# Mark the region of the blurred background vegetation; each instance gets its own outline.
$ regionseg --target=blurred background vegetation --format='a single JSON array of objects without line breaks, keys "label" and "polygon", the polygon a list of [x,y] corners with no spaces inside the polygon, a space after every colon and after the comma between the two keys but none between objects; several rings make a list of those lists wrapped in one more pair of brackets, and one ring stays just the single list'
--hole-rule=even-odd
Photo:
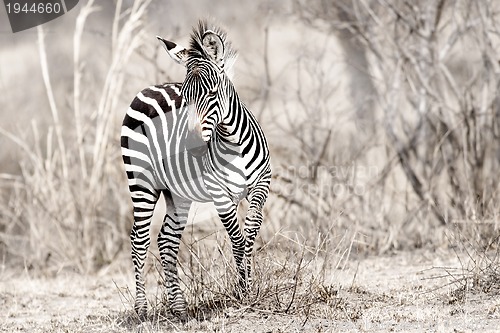
[{"label": "blurred background vegetation", "polygon": [[[262,247],[272,239],[281,238],[274,245],[278,251],[295,241],[320,247],[325,255],[334,250],[340,260],[351,255],[380,254],[425,247],[431,249],[455,247],[457,239],[489,249],[498,249],[500,133],[499,4],[492,0],[333,0],[255,1],[236,4],[230,1],[172,1],[118,0],[110,1],[83,1],[66,15],[39,28],[12,34],[5,19],[0,24],[0,261],[7,265],[56,271],[66,268],[91,273],[129,255],[129,230],[132,223],[131,205],[121,160],[119,140],[121,121],[134,94],[150,84],[183,80],[184,69],[173,63],[156,41],[155,34],[186,45],[192,28],[199,18],[211,18],[224,27],[239,53],[234,82],[241,96],[263,125],[271,146],[274,177],[260,238]],[[195,206],[191,226],[202,236],[223,228],[200,212],[212,208]],[[162,217],[159,211],[155,216],[157,226]]]}]

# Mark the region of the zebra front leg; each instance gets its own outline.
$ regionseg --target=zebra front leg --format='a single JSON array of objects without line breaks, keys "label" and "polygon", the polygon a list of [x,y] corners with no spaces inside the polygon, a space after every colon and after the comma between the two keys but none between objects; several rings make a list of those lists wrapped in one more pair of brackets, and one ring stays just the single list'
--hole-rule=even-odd
[{"label": "zebra front leg", "polygon": [[163,191],[167,206],[167,213],[165,216],[162,227],[158,235],[158,246],[164,271],[166,288],[171,311],[184,322],[187,320],[186,302],[182,291],[180,287],[176,263],[177,263],[177,256],[183,231],[187,222],[189,210],[191,205],[191,201],[179,200],[174,200],[169,191]]},{"label": "zebra front leg", "polygon": [[134,267],[136,289],[135,310],[141,320],[145,320],[147,313],[147,303],[145,290],[144,265],[150,243],[150,237],[149,232],[152,215],[159,195],[153,191],[142,189],[131,188],[131,193],[134,209],[134,223],[131,232],[131,254]]},{"label": "zebra front leg", "polygon": [[247,212],[244,229],[245,233],[245,239],[244,256],[242,265],[244,270],[243,274],[244,282],[243,287],[247,289],[251,288],[252,284],[252,273],[251,275],[252,257],[253,249],[256,237],[260,229],[262,222],[262,208],[256,207],[256,205],[250,205]]},{"label": "zebra front leg", "polygon": [[216,208],[220,219],[226,230],[230,239],[232,246],[232,250],[235,261],[239,279],[238,282],[239,287],[236,292],[236,296],[239,296],[246,289],[245,276],[245,269],[243,263],[245,240],[237,220],[237,205],[229,198],[222,198],[214,202]]},{"label": "zebra front leg", "polygon": [[271,177],[270,172],[265,175],[252,191],[248,195],[249,206],[247,211],[244,228],[245,234],[245,249],[243,263],[245,271],[244,275],[246,286],[249,289],[252,285],[252,276],[251,272],[252,260],[251,262],[255,239],[261,227],[263,219],[262,209],[269,193],[270,179]]}]

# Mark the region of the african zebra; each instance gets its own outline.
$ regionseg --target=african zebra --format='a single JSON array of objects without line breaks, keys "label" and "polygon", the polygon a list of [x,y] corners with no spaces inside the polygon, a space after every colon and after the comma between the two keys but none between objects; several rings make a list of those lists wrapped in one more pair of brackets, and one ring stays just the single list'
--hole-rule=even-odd
[{"label": "african zebra", "polygon": [[[133,204],[134,222],[131,232],[132,260],[134,265],[136,288],[135,309],[142,319],[146,315],[147,305],[143,273],[144,263],[150,242],[149,229],[155,205],[161,193],[166,201],[167,212],[157,239],[171,311],[186,320],[186,303],[179,284],[176,262],[182,232],[186,224],[191,202],[213,202],[232,243],[232,249],[239,275],[239,287],[243,292],[251,284],[251,256],[255,239],[262,222],[262,209],[268,195],[271,176],[270,159],[266,138],[256,119],[240,99],[230,79],[230,71],[237,55],[221,29],[208,26],[206,22],[200,21],[197,28],[193,29],[189,50],[157,36],[171,57],[188,69],[183,83],[169,83],[149,87],[140,92],[132,102],[123,121],[121,139],[122,154]],[[237,205],[243,198],[249,201],[243,232],[239,226],[237,219]]]}]

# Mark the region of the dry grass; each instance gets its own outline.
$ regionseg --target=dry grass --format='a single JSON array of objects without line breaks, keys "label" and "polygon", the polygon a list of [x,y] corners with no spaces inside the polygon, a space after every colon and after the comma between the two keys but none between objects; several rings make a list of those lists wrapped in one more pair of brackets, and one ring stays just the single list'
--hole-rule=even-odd
[{"label": "dry grass", "polygon": [[36,122],[29,128],[33,132],[34,142],[24,140],[22,136],[0,129],[1,133],[11,139],[25,155],[21,161],[21,174],[18,178],[5,175],[1,178],[9,183],[10,191],[4,206],[5,215],[1,238],[11,256],[24,259],[27,266],[58,271],[66,267],[76,268],[79,272],[88,272],[108,264],[121,252],[127,238],[129,207],[123,199],[127,191],[122,170],[118,167],[120,163],[118,136],[119,125],[114,118],[124,80],[124,69],[131,55],[141,44],[143,17],[149,1],[135,1],[132,7],[122,12],[121,1],[117,4],[112,41],[113,51],[107,74],[101,90],[102,94],[91,101],[87,101],[87,93],[80,83],[85,74],[83,64],[80,59],[80,47],[87,17],[96,10],[93,1],[89,1],[82,8],[76,24],[74,39],[74,83],[71,109],[74,113],[73,123],[62,124],[60,119],[61,106],[56,104],[52,87],[44,40],[45,36],[42,26],[38,28],[38,39],[40,63],[52,117],[50,126],[46,134],[42,134]]},{"label": "dry grass", "polygon": [[[343,268],[348,259],[344,247],[337,244],[333,249],[331,239],[314,239],[307,241],[295,234],[293,238],[283,233],[277,233],[268,241],[262,244],[255,256],[254,284],[250,293],[241,297],[236,297],[233,291],[237,276],[232,257],[228,250],[228,240],[223,229],[209,236],[216,239],[209,246],[195,239],[196,233],[185,235],[179,264],[191,320],[186,326],[170,313],[164,296],[163,277],[159,258],[150,253],[149,280],[149,299],[150,307],[147,324],[142,324],[133,311],[133,293],[127,289],[121,291],[121,297],[125,307],[131,309],[121,314],[116,320],[119,326],[129,329],[134,329],[139,326],[148,331],[159,332],[170,329],[182,331],[193,331],[218,327],[223,323],[229,325],[247,320],[248,316],[266,317],[300,318],[302,328],[308,321],[325,320],[355,321],[361,317],[361,308],[349,300],[349,294],[356,294],[360,292],[354,285],[355,273],[350,285],[344,286],[333,282],[335,270]],[[296,323],[290,329],[295,329]]]},{"label": "dry grass", "polygon": [[[455,288],[450,298],[450,302],[456,302],[463,303],[469,295],[480,294],[500,295],[500,252],[499,241],[500,235],[492,236],[488,239],[475,239],[469,234],[471,227],[464,232],[459,230],[449,235],[451,244],[453,244],[456,255],[460,260],[460,267],[443,267],[441,268],[450,280],[450,284]],[[475,235],[484,235],[487,233],[476,231]],[[481,228],[476,225],[474,229]]]},{"label": "dry grass", "polygon": [[[85,276],[73,273],[61,273],[55,278],[42,278],[30,277],[30,272],[21,273],[14,279],[3,278],[0,282],[9,291],[1,295],[0,301],[9,309],[2,314],[0,328],[8,331],[59,332],[233,332],[357,332],[361,331],[384,332],[391,330],[398,332],[435,330],[439,332],[460,331],[495,332],[500,315],[500,305],[494,294],[468,293],[464,298],[454,285],[442,286],[447,281],[453,281],[451,277],[439,278],[443,267],[457,267],[459,261],[449,253],[424,251],[360,260],[346,271],[339,270],[327,279],[317,278],[314,257],[302,256],[307,250],[300,247],[277,260],[275,250],[263,250],[256,256],[262,270],[253,293],[240,301],[230,300],[231,295],[224,292],[217,297],[207,297],[205,302],[190,308],[198,317],[184,324],[172,317],[161,302],[163,290],[156,282],[162,278],[156,271],[149,273],[148,293],[152,306],[148,322],[140,323],[133,312],[133,302],[128,286],[132,285],[131,276],[124,270],[111,270],[105,274]],[[205,275],[204,288],[215,290],[221,282]],[[185,289],[192,301],[196,299],[195,290]],[[219,258],[211,258],[206,264],[224,260]],[[427,267],[437,267],[433,271]]]}]

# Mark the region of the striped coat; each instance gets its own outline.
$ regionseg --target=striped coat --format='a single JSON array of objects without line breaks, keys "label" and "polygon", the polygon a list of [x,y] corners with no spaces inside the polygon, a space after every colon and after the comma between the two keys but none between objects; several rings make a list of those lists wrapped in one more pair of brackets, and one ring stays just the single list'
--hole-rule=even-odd
[{"label": "striped coat", "polygon": [[[187,74],[184,82],[152,86],[141,91],[132,102],[123,121],[121,141],[122,153],[134,210],[134,223],[131,233],[132,256],[136,282],[136,298],[135,309],[141,317],[145,319],[147,307],[143,271],[145,259],[150,242],[149,231],[151,219],[157,201],[162,193],[167,203],[167,213],[158,237],[158,244],[165,275],[167,293],[171,309],[183,319],[187,318],[186,305],[179,283],[176,265],[177,254],[182,233],[187,221],[189,209],[192,202],[213,202],[231,240],[233,253],[239,274],[237,291],[245,293],[251,283],[251,257],[254,242],[262,221],[262,209],[268,195],[271,176],[269,149],[265,136],[256,119],[241,101],[228,75],[236,55],[227,41],[225,33],[214,27],[209,28],[206,22],[201,22],[193,32],[190,49],[186,49],[172,42],[159,38],[172,58],[187,67]],[[243,230],[239,226],[236,212],[239,202],[244,199],[248,200],[249,205]]]}]

